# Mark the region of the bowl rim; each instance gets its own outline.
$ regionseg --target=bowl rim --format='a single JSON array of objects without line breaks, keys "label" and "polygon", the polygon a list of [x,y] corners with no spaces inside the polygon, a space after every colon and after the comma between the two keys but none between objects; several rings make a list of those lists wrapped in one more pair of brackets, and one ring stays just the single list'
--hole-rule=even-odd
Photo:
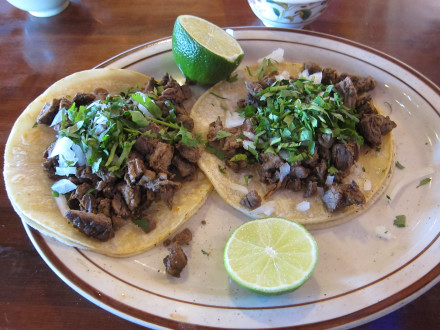
[{"label": "bowl rim", "polygon": [[[276,2],[286,3],[293,4],[306,4],[311,3],[326,2],[327,5],[330,1],[331,0],[276,0]],[[256,0],[259,1],[263,1],[268,2],[265,0]],[[248,2],[252,1],[254,0],[248,0]]]}]

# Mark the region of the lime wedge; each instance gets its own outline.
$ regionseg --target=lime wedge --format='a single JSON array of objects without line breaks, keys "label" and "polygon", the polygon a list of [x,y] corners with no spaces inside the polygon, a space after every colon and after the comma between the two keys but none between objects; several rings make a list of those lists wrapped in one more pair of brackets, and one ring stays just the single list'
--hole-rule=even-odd
[{"label": "lime wedge", "polygon": [[213,84],[221,80],[228,78],[231,73],[235,70],[242,60],[244,53],[238,41],[218,26],[201,18],[190,15],[182,15],[177,17],[174,27],[172,37],[172,51],[177,65],[184,75],[191,80],[202,85]]},{"label": "lime wedge", "polygon": [[305,283],[315,269],[318,256],[318,250],[316,242],[312,236],[303,226],[287,219],[270,217],[248,221],[237,228],[227,241],[224,252],[224,264],[228,273],[233,280],[242,286],[257,293],[269,295],[282,294],[293,291]]}]

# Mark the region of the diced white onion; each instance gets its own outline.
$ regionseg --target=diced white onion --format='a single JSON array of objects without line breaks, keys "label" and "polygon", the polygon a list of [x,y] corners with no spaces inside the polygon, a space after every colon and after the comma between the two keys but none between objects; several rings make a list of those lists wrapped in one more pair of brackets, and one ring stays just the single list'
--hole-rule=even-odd
[{"label": "diced white onion", "polygon": [[284,60],[284,49],[280,48],[278,48],[266,56],[262,58],[259,59],[258,62],[260,65],[264,58],[265,58],[273,60],[279,63],[283,62]]},{"label": "diced white onion", "polygon": [[86,157],[79,145],[75,144],[73,144],[71,148],[75,154],[75,156],[78,160],[77,161],[77,165],[80,166],[86,165],[87,161]]},{"label": "diced white onion", "polygon": [[322,80],[322,72],[317,72],[313,74],[309,74],[309,73],[308,69],[305,69],[304,71],[299,74],[299,78],[302,79],[306,79],[311,81],[315,84],[320,84]]},{"label": "diced white onion", "polygon": [[367,179],[364,183],[364,185],[363,190],[366,191],[370,191],[372,188],[372,183],[371,181]]},{"label": "diced white onion", "polygon": [[251,214],[255,216],[262,214],[269,216],[275,211],[275,203],[274,201],[270,201],[268,202],[263,204],[259,207],[254,209],[255,210],[250,211],[250,215]]},{"label": "diced white onion", "polygon": [[55,116],[51,124],[50,123],[50,127],[52,127],[56,125],[62,121],[62,112],[60,109]]},{"label": "diced white onion", "polygon": [[280,168],[280,179],[279,177],[280,182],[282,182],[286,176],[290,174],[290,164],[286,162]]},{"label": "diced white onion", "polygon": [[240,113],[235,112],[235,111],[231,113],[232,112],[228,111],[226,113],[225,124],[225,128],[230,128],[240,126],[242,125],[245,119],[238,114]]},{"label": "diced white onion", "polygon": [[76,167],[56,167],[55,170],[55,174],[59,176],[68,176],[72,174],[76,174]]},{"label": "diced white onion", "polygon": [[56,192],[60,194],[64,194],[69,192],[72,191],[78,187],[74,184],[74,183],[67,179],[61,179],[52,185],[51,189]]},{"label": "diced white onion", "polygon": [[385,226],[377,226],[376,228],[376,232],[377,236],[381,238],[386,240],[390,240],[392,237],[391,233],[389,232]]},{"label": "diced white onion", "polygon": [[284,71],[279,74],[280,75],[275,75],[276,80],[280,81],[281,80],[289,80],[290,76],[290,73],[288,71],[284,70]]},{"label": "diced white onion", "polygon": [[245,150],[249,150],[249,148],[251,148],[255,149],[254,142],[252,141],[247,140],[243,140],[243,147]]},{"label": "diced white onion", "polygon": [[306,69],[300,73],[299,76],[300,79],[309,79],[309,75],[310,77],[308,69]]},{"label": "diced white onion", "polygon": [[64,195],[59,195],[61,196],[55,197],[55,201],[57,205],[58,208],[63,216],[65,216],[66,213],[69,209],[67,202],[67,201]]},{"label": "diced white onion", "polygon": [[297,210],[301,212],[304,212],[310,209],[310,203],[307,201],[302,201],[301,203],[297,204],[296,209]]},{"label": "diced white onion", "polygon": [[255,134],[249,131],[243,131],[243,135],[249,139],[249,140],[254,141],[255,141],[256,137]]},{"label": "diced white onion", "polygon": [[62,153],[66,150],[71,148],[71,147],[74,143],[70,138],[66,137],[59,138],[56,142],[49,155],[49,159],[50,158],[54,157]]},{"label": "diced white onion", "polygon": [[328,185],[332,185],[334,180],[334,176],[328,175],[326,179],[326,180],[325,184]]},{"label": "diced white onion", "polygon": [[245,194],[248,194],[249,191],[248,191],[247,187],[246,187],[242,185],[231,182],[230,184],[230,188],[233,188],[231,189],[239,191]]}]

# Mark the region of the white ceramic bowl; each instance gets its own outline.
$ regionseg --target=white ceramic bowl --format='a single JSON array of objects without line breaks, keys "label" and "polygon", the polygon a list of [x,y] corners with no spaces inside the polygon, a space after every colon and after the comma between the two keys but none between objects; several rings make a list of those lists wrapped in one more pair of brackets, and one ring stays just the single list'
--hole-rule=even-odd
[{"label": "white ceramic bowl", "polygon": [[263,22],[265,26],[272,27],[301,28],[305,25],[310,23],[315,20],[318,16],[322,14],[329,4],[330,0],[248,0],[248,2],[255,15]]},{"label": "white ceramic bowl", "polygon": [[56,15],[66,9],[69,4],[69,0],[6,0],[11,4],[16,7],[22,10],[27,11],[32,15],[38,17],[48,17]]}]

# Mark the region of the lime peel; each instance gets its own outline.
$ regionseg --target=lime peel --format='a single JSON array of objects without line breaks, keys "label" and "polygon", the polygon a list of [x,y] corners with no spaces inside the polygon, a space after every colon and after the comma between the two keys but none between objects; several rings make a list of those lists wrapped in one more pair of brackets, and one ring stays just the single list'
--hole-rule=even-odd
[{"label": "lime peel", "polygon": [[312,235],[300,224],[283,218],[270,217],[248,221],[234,230],[226,244],[224,252],[224,265],[231,278],[240,285],[256,293],[268,295],[276,295],[290,292],[298,288],[308,280],[315,269],[318,257],[318,250],[316,242]]},{"label": "lime peel", "polygon": [[213,84],[223,79],[227,79],[230,75],[239,65],[244,55],[243,50],[237,40],[225,31],[216,25],[210,22],[198,17],[190,15],[179,15],[175,21],[172,38],[172,52],[177,65],[182,72],[187,78],[200,84]]}]

